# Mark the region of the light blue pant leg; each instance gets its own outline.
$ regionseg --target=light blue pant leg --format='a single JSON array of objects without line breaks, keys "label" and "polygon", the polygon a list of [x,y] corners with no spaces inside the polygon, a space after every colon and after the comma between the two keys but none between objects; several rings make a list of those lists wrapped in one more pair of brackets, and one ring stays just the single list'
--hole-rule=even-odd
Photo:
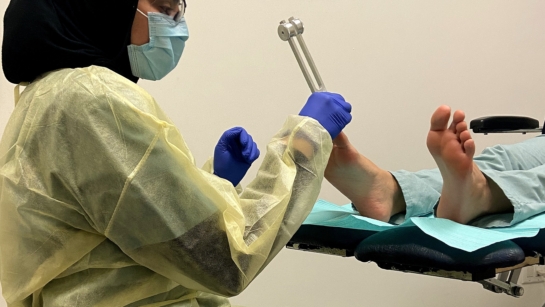
[{"label": "light blue pant leg", "polygon": [[495,146],[486,150],[479,156],[475,158],[475,162],[484,174],[496,183],[503,191],[514,207],[514,213],[511,222],[513,224],[520,222],[534,215],[545,212],[545,134],[517,144],[500,146]]},{"label": "light blue pant leg", "polygon": [[541,135],[534,138],[528,139],[522,142],[510,145],[498,145],[484,149],[480,155],[475,157],[474,160],[481,170],[509,171],[514,170],[529,170],[542,165],[545,164],[545,135]]},{"label": "light blue pant leg", "polygon": [[[545,134],[513,145],[499,145],[485,149],[481,155],[474,158],[475,162],[483,172],[487,176],[499,185],[514,206],[514,214],[511,224],[516,223],[531,216],[545,211],[545,163]],[[391,172],[401,187],[407,206],[406,217],[419,216],[431,213],[439,198],[442,187],[442,178],[438,169],[432,169],[415,172],[401,171]]]},{"label": "light blue pant leg", "polygon": [[433,209],[440,197],[443,183],[441,175],[438,169],[429,169],[416,172],[411,172],[403,170],[392,172],[391,173],[397,181],[402,191],[406,205],[406,211],[405,218],[427,215],[433,212]]}]

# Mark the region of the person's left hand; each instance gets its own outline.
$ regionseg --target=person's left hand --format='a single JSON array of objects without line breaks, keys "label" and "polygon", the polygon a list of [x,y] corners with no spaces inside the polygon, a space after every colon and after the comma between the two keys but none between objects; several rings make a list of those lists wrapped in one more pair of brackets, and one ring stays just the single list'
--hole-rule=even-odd
[{"label": "person's left hand", "polygon": [[215,148],[214,155],[214,174],[231,182],[233,186],[237,186],[244,176],[252,164],[259,156],[260,152],[256,144],[244,128],[240,127],[234,127],[224,132]]}]

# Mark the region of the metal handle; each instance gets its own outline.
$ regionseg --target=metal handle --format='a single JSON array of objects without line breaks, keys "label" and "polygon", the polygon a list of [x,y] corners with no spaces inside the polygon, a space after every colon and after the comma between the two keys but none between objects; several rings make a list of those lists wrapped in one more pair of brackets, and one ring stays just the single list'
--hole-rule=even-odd
[{"label": "metal handle", "polygon": [[[304,26],[302,21],[291,16],[286,23],[286,21],[281,21],[278,30],[279,37],[284,41],[288,41],[308,85],[312,92],[320,92],[327,91],[324,84],[302,36],[304,30]],[[306,64],[303,59],[299,50],[296,45],[295,36],[300,48],[306,60]],[[307,64],[312,72],[312,76],[310,73],[306,65]]]}]

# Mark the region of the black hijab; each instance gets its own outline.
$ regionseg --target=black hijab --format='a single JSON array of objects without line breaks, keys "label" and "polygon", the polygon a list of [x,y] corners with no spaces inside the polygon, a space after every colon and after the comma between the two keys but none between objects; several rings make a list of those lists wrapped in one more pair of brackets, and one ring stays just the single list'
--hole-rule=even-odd
[{"label": "black hijab", "polygon": [[131,29],[138,0],[11,0],[4,17],[4,31],[2,53],[2,63],[5,76],[11,83],[30,82],[43,73],[53,70],[64,68],[86,67],[93,65],[103,66],[135,82],[139,79],[133,76],[131,71],[127,48],[130,43]]}]

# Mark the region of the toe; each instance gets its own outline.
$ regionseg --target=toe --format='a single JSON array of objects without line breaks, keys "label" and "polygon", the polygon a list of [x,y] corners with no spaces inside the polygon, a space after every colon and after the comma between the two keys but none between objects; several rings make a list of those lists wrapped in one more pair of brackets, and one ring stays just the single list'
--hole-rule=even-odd
[{"label": "toe", "polygon": [[461,132],[459,138],[462,143],[463,143],[471,139],[471,135],[469,131],[470,130],[466,130]]},{"label": "toe", "polygon": [[459,134],[465,131],[468,131],[468,127],[467,122],[463,121],[456,124],[456,128],[457,134]]},{"label": "toe", "polygon": [[451,110],[449,106],[443,105],[438,108],[433,114],[431,118],[431,125],[430,130],[433,131],[437,131],[446,130],[450,116]]},{"label": "toe", "polygon": [[465,141],[464,140],[463,145],[464,151],[468,157],[472,158],[474,156],[476,148],[475,143],[473,139],[469,139]]},{"label": "toe", "polygon": [[467,131],[467,123],[464,121],[461,122],[457,124],[456,123],[456,128],[455,128],[457,137],[460,141],[461,139],[461,134],[466,131]]},{"label": "toe", "polygon": [[453,122],[457,124],[465,120],[465,115],[464,111],[460,110],[458,110],[454,112],[453,117]]}]

